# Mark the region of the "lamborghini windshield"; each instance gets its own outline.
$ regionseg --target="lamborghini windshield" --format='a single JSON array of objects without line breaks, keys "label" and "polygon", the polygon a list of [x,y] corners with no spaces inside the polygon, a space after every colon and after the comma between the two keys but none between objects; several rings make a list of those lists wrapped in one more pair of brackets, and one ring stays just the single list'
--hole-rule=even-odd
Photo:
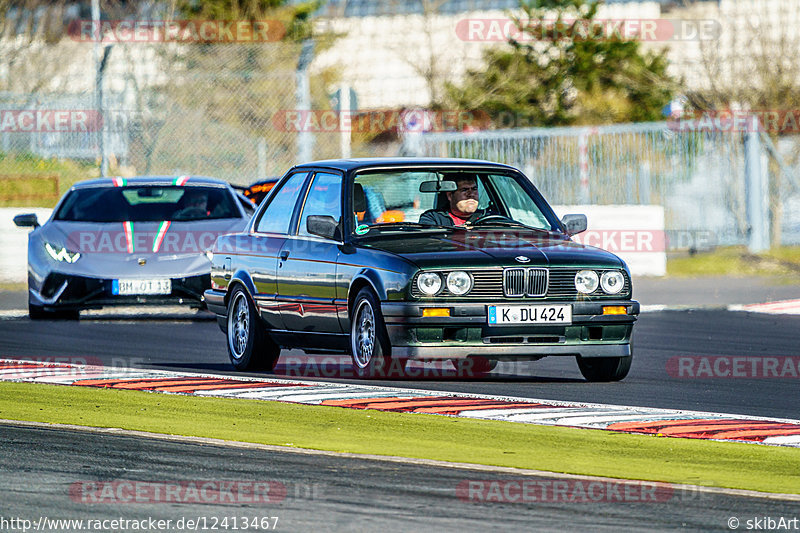
[{"label": "lamborghini windshield", "polygon": [[67,197],[56,214],[55,220],[88,222],[161,221],[195,221],[199,220],[242,217],[227,190],[219,187],[185,186],[131,186],[129,187],[104,187],[84,188],[73,190]]}]

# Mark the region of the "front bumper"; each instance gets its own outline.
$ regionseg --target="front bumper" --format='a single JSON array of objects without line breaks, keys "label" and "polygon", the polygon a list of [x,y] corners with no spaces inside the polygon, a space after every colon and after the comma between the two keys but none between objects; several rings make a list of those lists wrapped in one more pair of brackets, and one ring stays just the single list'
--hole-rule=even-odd
[{"label": "front bumper", "polygon": [[[546,356],[625,357],[631,355],[630,341],[633,325],[639,313],[639,303],[631,300],[608,300],[599,302],[550,301],[524,302],[504,302],[434,303],[383,302],[381,308],[392,347],[392,356],[413,359],[448,359],[480,356],[500,360],[538,359]],[[500,304],[571,305],[573,317],[569,325],[489,325],[487,319],[487,306]],[[423,308],[450,308],[450,317],[422,317]],[[625,315],[603,315],[603,308],[607,306],[625,306]]]},{"label": "front bumper", "polygon": [[227,306],[225,300],[226,292],[213,289],[207,289],[204,293],[204,297],[207,309],[215,314],[218,325],[223,332],[227,334]]},{"label": "front bumper", "polygon": [[[210,287],[210,274],[181,277],[171,277],[172,289],[170,295],[140,295],[122,296],[112,294],[112,279],[77,276],[54,272],[47,275],[39,290],[29,288],[29,301],[31,305],[41,307],[49,311],[60,310],[98,309],[108,306],[131,305],[154,305],[179,304],[200,307],[204,305],[203,292]],[[34,285],[29,283],[30,288]]]}]

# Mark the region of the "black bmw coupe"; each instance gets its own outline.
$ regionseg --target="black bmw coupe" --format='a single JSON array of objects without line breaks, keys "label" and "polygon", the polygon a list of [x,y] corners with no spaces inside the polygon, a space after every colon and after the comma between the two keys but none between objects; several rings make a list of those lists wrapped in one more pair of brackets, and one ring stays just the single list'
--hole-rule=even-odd
[{"label": "black bmw coupe", "polygon": [[625,263],[612,253],[573,242],[569,237],[586,229],[585,215],[566,215],[560,221],[529,179],[514,167],[478,160],[393,158],[320,161],[296,166],[288,171],[261,204],[244,232],[219,237],[212,252],[212,287],[204,297],[226,335],[230,360],[237,369],[273,369],[283,348],[349,352],[355,373],[362,377],[385,377],[389,365],[404,365],[407,360],[462,360],[478,371],[489,372],[502,360],[535,360],[547,356],[574,356],[582,374],[588,381],[615,381],[626,377],[632,361],[631,336],[640,305],[632,299],[631,275]]}]

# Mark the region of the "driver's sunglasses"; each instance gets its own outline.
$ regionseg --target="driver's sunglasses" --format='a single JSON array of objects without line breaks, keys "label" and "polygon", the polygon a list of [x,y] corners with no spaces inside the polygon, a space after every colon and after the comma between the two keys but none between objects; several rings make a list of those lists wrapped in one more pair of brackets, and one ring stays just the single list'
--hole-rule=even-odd
[{"label": "driver's sunglasses", "polygon": [[467,192],[478,192],[478,185],[471,187],[463,187],[458,189],[458,192],[466,193]]}]

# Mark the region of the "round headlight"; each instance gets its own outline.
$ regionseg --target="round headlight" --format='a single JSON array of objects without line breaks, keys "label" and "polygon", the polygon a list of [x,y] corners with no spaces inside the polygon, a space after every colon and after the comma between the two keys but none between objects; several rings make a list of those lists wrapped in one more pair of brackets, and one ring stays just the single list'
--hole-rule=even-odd
[{"label": "round headlight", "polygon": [[469,274],[463,271],[455,271],[448,273],[446,281],[448,291],[455,295],[465,295],[472,287],[472,280]]},{"label": "round headlight", "polygon": [[430,272],[419,274],[417,281],[417,288],[424,294],[430,296],[434,295],[439,292],[442,286],[442,278],[438,273]]},{"label": "round headlight", "polygon": [[601,286],[604,292],[611,294],[618,294],[622,289],[625,281],[623,275],[617,271],[609,271],[602,274],[601,279]]},{"label": "round headlight", "polygon": [[593,292],[598,288],[599,282],[598,274],[594,271],[590,270],[581,270],[576,274],[574,282],[577,290],[582,293],[589,294]]}]

